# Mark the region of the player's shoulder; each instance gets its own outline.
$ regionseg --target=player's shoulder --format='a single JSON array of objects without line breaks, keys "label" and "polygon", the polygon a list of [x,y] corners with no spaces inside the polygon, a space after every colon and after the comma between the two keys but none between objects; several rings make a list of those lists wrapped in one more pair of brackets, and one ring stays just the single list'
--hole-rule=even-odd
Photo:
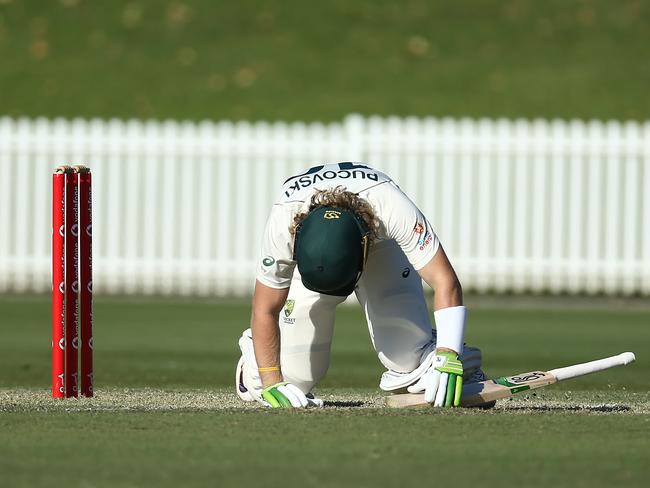
[{"label": "player's shoulder", "polygon": [[342,186],[351,191],[358,193],[366,191],[375,186],[392,181],[388,175],[366,164],[357,162],[340,162],[314,166],[296,175],[291,176],[284,181],[278,203],[303,202],[309,199],[312,194],[318,189],[330,187]]}]

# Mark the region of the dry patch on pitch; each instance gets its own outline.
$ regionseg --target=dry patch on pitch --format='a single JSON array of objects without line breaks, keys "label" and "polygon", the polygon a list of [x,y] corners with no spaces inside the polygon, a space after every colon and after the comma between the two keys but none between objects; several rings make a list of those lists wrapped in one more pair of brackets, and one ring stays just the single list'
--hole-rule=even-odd
[{"label": "dry patch on pitch", "polygon": [[[169,411],[203,412],[233,410],[253,410],[263,408],[255,403],[241,402],[230,389],[203,390],[122,389],[110,388],[98,391],[94,397],[63,400],[52,400],[49,390],[31,389],[0,389],[0,412],[47,412],[62,411],[71,412],[150,411],[154,412]],[[462,409],[465,413],[474,412],[484,414],[522,414],[556,412],[638,414],[650,414],[650,392],[603,391],[589,392],[548,391],[517,396],[497,402],[496,408],[488,411],[473,409]],[[384,409],[384,396],[381,392],[366,391],[333,390],[319,393],[326,403],[323,411],[342,410],[346,411]],[[425,413],[427,408],[407,409],[412,412]]]}]

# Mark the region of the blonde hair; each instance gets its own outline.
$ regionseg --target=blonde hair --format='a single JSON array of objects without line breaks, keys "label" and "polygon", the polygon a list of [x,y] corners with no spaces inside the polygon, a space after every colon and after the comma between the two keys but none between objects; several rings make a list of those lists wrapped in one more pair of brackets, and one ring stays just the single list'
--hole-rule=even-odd
[{"label": "blonde hair", "polygon": [[343,186],[338,186],[334,188],[323,190],[318,190],[312,195],[308,211],[299,213],[295,216],[289,229],[292,236],[296,234],[296,230],[309,213],[315,209],[322,207],[333,207],[350,211],[354,213],[362,219],[368,227],[370,234],[370,243],[373,242],[376,236],[378,223],[374,211],[368,202],[360,197],[355,193],[347,191]]}]

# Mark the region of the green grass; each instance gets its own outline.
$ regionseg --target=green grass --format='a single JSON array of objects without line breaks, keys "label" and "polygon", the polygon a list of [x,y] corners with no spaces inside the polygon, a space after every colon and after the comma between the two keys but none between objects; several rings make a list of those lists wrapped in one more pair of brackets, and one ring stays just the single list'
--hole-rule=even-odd
[{"label": "green grass", "polygon": [[448,415],[398,414],[387,416],[379,412],[359,416],[337,411],[327,414],[230,412],[220,415],[197,413],[162,413],[157,415],[136,413],[57,415],[36,413],[0,418],[3,433],[12,440],[0,445],[2,476],[10,486],[50,486],[56,477],[74,473],[77,482],[67,486],[335,486],[389,486],[433,483],[442,478],[454,486],[502,486],[505,480],[509,486],[643,486],[647,482],[648,423],[633,417],[573,414],[498,416],[452,414]]},{"label": "green grass", "polygon": [[[99,297],[94,304],[97,382],[99,387],[168,387],[201,388],[231,385],[233,368],[239,355],[237,341],[243,329],[248,327],[250,311],[248,301],[173,301],[159,300],[142,302]],[[472,308],[467,338],[468,343],[482,348],[486,372],[493,377],[536,369],[549,369],[603,357],[630,350],[637,352],[640,358],[634,367],[617,369],[561,385],[555,388],[586,390],[603,387],[625,388],[631,391],[646,391],[648,384],[646,379],[650,372],[650,310],[604,309],[574,309],[552,308],[522,309],[518,307],[505,308],[508,301],[502,301],[502,308]],[[0,315],[6,325],[4,339],[0,345],[0,387],[44,387],[49,381],[50,336],[50,304],[47,297],[0,297]],[[371,346],[366,325],[359,307],[340,307],[335,332],[332,365],[323,386],[376,388],[382,369]]]},{"label": "green grass", "polygon": [[650,113],[650,98],[646,96],[650,78],[647,47],[650,43],[650,5],[633,0],[607,1],[464,0],[451,2],[369,0],[308,2],[289,0],[218,2],[210,0],[156,2],[152,0],[115,0],[110,2],[4,0],[0,2],[0,115],[210,119],[337,120],[351,112],[386,115],[482,116],[647,119]]},{"label": "green grass", "polygon": [[[564,383],[517,398],[492,411],[393,410],[361,405],[368,396],[378,397],[377,384],[381,369],[369,343],[366,327],[357,307],[342,308],[338,314],[330,373],[321,388],[330,404],[321,411],[281,412],[239,407],[229,390],[237,354],[236,339],[248,322],[249,308],[247,302],[151,300],[142,302],[100,296],[95,304],[97,401],[49,401],[49,302],[47,297],[0,296],[0,314],[3,324],[0,345],[0,471],[6,486],[49,486],[56,475],[75,473],[68,486],[253,486],[263,482],[268,486],[393,486],[399,483],[424,484],[443,479],[456,485],[500,486],[505,482],[518,486],[644,486],[650,473],[646,458],[650,445],[650,403],[647,380],[650,368],[649,308],[608,305],[606,301],[593,308],[564,309],[540,300],[537,306],[519,307],[515,300],[499,300],[501,305],[472,307],[468,340],[483,348],[487,373],[498,375],[561,366],[630,350],[638,353],[636,364]],[[152,395],[153,404],[164,395],[147,386],[172,394],[186,395],[177,412],[173,403],[157,410],[129,404],[129,397]],[[197,390],[217,392],[197,407],[187,397],[205,395]],[[345,409],[331,397],[353,402]]]}]

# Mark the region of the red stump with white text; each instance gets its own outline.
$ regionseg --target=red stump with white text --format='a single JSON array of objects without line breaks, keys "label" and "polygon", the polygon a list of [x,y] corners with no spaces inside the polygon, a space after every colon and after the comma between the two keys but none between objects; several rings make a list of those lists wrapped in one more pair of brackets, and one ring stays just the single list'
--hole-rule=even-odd
[{"label": "red stump with white text", "polygon": [[79,212],[79,306],[81,374],[80,381],[82,395],[89,397],[93,395],[93,345],[92,322],[92,205],[91,174],[87,167],[76,167],[78,179]]},{"label": "red stump with white text", "polygon": [[[52,263],[52,394],[54,398],[77,397],[80,391],[85,396],[93,396],[92,339],[92,294],[91,233],[92,229],[91,206],[91,182],[89,169],[84,166],[61,166],[56,169],[53,178]],[[81,359],[81,375],[79,365]]]},{"label": "red stump with white text", "polygon": [[64,380],[65,376],[65,174],[57,170],[53,176],[53,210],[52,233],[52,397],[61,398],[65,396]]},{"label": "red stump with white text", "polygon": [[65,397],[78,396],[78,337],[77,322],[78,314],[77,310],[78,300],[78,244],[77,240],[78,234],[78,189],[76,183],[76,175],[68,171],[65,176],[65,284]]}]

